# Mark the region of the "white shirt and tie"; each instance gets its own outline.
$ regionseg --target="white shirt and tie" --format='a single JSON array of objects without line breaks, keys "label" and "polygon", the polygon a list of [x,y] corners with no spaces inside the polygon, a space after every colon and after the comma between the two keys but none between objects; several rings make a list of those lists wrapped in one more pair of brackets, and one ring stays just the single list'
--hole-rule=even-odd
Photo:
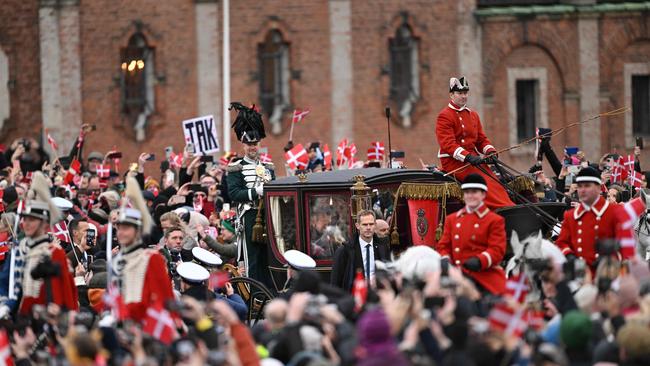
[{"label": "white shirt and tie", "polygon": [[364,277],[367,279],[374,277],[375,271],[375,265],[374,248],[372,240],[369,242],[365,242],[360,236],[359,239],[360,248],[362,256]]}]

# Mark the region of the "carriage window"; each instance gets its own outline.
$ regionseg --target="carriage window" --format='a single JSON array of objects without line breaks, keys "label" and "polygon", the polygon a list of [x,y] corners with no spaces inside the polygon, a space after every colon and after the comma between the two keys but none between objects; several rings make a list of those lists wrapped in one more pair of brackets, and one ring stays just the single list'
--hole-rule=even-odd
[{"label": "carriage window", "polygon": [[314,259],[321,260],[325,260],[332,259],[335,251],[341,245],[348,241],[350,232],[349,203],[348,197],[343,195],[315,195],[309,197],[309,214],[310,218],[309,239],[310,246],[308,252]]},{"label": "carriage window", "polygon": [[294,196],[270,196],[270,204],[272,224],[272,229],[277,249],[281,254],[290,249],[296,249],[296,241],[298,236],[296,231],[295,200]]}]

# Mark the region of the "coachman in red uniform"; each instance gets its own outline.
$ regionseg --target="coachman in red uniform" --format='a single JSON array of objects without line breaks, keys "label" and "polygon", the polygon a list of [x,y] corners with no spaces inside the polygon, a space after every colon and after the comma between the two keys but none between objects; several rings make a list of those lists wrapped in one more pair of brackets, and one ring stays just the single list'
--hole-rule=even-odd
[{"label": "coachman in red uniform", "polygon": [[[463,181],[469,174],[475,173],[481,175],[485,178],[489,192],[485,201],[486,205],[491,208],[495,208],[514,205],[506,191],[496,180],[485,161],[480,154],[487,155],[496,154],[496,150],[485,134],[482,127],[478,113],[469,109],[466,105],[469,88],[466,78],[451,78],[449,91],[450,101],[437,117],[436,128],[436,134],[440,148],[438,155],[443,171],[450,172],[467,164],[471,165],[453,174],[459,181]],[[492,178],[478,168],[479,166],[493,177]]]},{"label": "coachman in red uniform", "polygon": [[560,234],[555,244],[561,249],[563,254],[570,260],[580,257],[584,259],[593,270],[598,256],[596,245],[598,240],[611,239],[616,239],[621,221],[623,206],[615,204],[610,204],[608,200],[601,196],[601,182],[600,172],[590,166],[582,169],[577,175],[576,180],[578,187],[577,191],[580,202],[579,206],[565,212]]},{"label": "coachman in red uniform", "polygon": [[505,222],[504,218],[493,212],[483,203],[488,190],[485,179],[479,174],[469,174],[462,185],[463,193],[466,206],[460,210],[447,216],[445,223],[442,237],[436,248],[440,255],[451,264],[462,267],[462,271],[486,291],[495,295],[501,295],[505,290],[506,279],[504,270],[500,265],[506,250],[506,243]]},{"label": "coachman in red uniform", "polygon": [[147,248],[140,235],[150,233],[152,221],[137,182],[133,177],[127,178],[126,196],[131,204],[132,208],[123,204],[120,210],[117,223],[117,238],[121,248],[121,252],[115,259],[117,273],[119,277],[121,295],[126,306],[129,317],[141,322],[146,316],[147,308],[159,301],[163,303],[173,299],[172,283],[168,274],[167,265],[164,257],[155,250]]}]

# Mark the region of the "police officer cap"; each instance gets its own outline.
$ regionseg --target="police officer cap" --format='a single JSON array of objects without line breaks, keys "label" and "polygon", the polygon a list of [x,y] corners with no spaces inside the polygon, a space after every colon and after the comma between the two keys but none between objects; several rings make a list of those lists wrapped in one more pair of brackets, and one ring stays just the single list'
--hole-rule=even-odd
[{"label": "police officer cap", "polygon": [[598,184],[598,185],[602,184],[600,172],[596,169],[590,166],[589,166],[580,170],[576,178],[577,183],[585,182],[589,182]]},{"label": "police officer cap", "polygon": [[177,266],[176,270],[179,276],[185,281],[191,283],[201,283],[209,278],[210,275],[207,269],[198,264],[191,262],[183,262]]},{"label": "police officer cap", "polygon": [[316,267],[316,262],[311,257],[304,253],[297,250],[289,250],[284,253],[284,257],[287,262],[287,264],[293,268],[300,270],[307,269],[312,269]]},{"label": "police officer cap", "polygon": [[201,264],[208,267],[215,267],[221,265],[223,262],[221,258],[217,255],[203,248],[197,247],[192,248],[192,254],[195,260]]},{"label": "police officer cap", "polygon": [[60,197],[55,197],[51,199],[53,200],[52,201],[57,208],[62,211],[67,211],[73,208],[73,203],[68,200],[64,198]]},{"label": "police officer cap", "polygon": [[474,173],[467,175],[461,186],[461,190],[470,189],[478,189],[482,190],[486,192],[488,191],[485,179],[481,175]]}]

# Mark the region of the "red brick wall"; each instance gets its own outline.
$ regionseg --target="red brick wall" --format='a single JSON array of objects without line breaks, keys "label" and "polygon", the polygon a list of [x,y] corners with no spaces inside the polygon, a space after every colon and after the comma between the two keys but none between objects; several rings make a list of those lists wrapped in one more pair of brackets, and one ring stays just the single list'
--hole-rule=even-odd
[{"label": "red brick wall", "polygon": [[14,83],[10,90],[10,119],[0,132],[0,143],[9,144],[16,138],[26,136],[34,137],[38,139],[41,126],[40,67],[39,40],[38,25],[39,21],[37,0],[4,0],[0,6],[0,47],[7,56],[9,61],[9,81]]},{"label": "red brick wall", "polygon": [[365,160],[366,151],[371,141],[382,140],[388,146],[384,109],[389,103],[389,74],[382,74],[382,69],[388,70],[390,63],[388,45],[389,39],[395,36],[395,30],[403,23],[401,12],[407,12],[409,24],[415,37],[419,37],[420,87],[420,99],[416,104],[411,128],[403,128],[398,121],[398,109],[393,105],[392,112],[394,122],[391,127],[392,149],[406,151],[406,163],[409,167],[420,168],[420,158],[427,163],[439,163],[436,158],[438,146],[435,136],[435,120],[441,109],[446,106],[448,98],[448,81],[450,75],[458,75],[455,31],[456,1],[431,2],[411,1],[380,1],[366,2],[352,1],[352,26],[354,94],[354,140],[359,150],[360,158]]},{"label": "red brick wall", "polygon": [[[646,41],[650,38],[648,17],[611,16],[602,18],[600,22],[601,32],[600,36],[601,92],[601,110],[609,110],[625,106],[624,94],[624,63],[647,63],[650,59],[650,41]],[[607,118],[603,126],[603,148],[615,149],[621,153],[632,151],[625,147],[624,134],[624,127],[625,119],[623,115]],[[650,164],[643,164],[644,161],[650,161],[650,154],[647,149],[642,156],[642,169],[650,170]],[[644,140],[650,142],[650,137]]]},{"label": "red brick wall", "polygon": [[[550,128],[555,129],[567,124],[579,121],[579,79],[577,22],[569,20],[535,20],[521,22],[517,21],[485,22],[483,28],[483,78],[485,94],[493,103],[487,103],[484,109],[483,123],[498,150],[509,146],[507,71],[507,67],[542,67],[547,70],[548,84],[548,119]],[[573,128],[551,139],[556,152],[561,153],[564,146],[574,146],[580,142],[580,132],[578,128]],[[523,155],[507,154],[506,159],[519,169],[527,169],[533,161],[532,153]]]},{"label": "red brick wall", "polygon": [[[330,138],[331,102],[329,27],[328,5],[327,1],[231,1],[231,101],[239,101],[245,104],[259,103],[259,91],[258,82],[255,77],[258,71],[257,47],[264,39],[268,31],[275,28],[281,31],[285,41],[290,43],[290,68],[294,74],[299,74],[299,79],[291,77],[290,86],[290,100],[294,108],[308,108],[312,111],[301,124],[294,126],[293,143],[307,145],[314,140],[328,142]],[[271,125],[266,123],[267,137],[261,144],[267,147],[276,165],[283,172],[284,153],[282,149],[288,141],[292,110],[285,113],[282,119],[283,132],[276,136],[271,135]],[[232,149],[241,153],[242,149],[235,136],[231,134]],[[263,111],[265,123],[268,121],[266,111]],[[230,118],[234,119],[235,114],[233,111]]]},{"label": "red brick wall", "polygon": [[[80,20],[83,121],[98,124],[98,132],[89,137],[87,153],[91,150],[106,151],[114,145],[119,145],[127,157],[123,163],[135,160],[138,152],[150,151],[162,156],[162,149],[169,144],[180,150],[183,144],[180,121],[197,115],[196,34],[194,2],[189,0],[135,0],[131,1],[80,1]],[[419,167],[419,158],[429,163],[436,162],[435,117],[446,104],[448,77],[458,73],[457,1],[378,0],[374,1],[351,1],[351,25],[353,81],[353,138],[362,159],[371,140],[386,140],[384,109],[389,103],[389,76],[384,72],[389,66],[388,41],[402,21],[403,11],[416,37],[420,37],[419,50],[421,99],[416,103],[412,128],[402,128],[397,120],[392,126],[393,149],[406,151],[408,166]],[[310,108],[312,112],[295,130],[294,142],[306,144],[315,140],[326,142],[334,149],[337,141],[331,141],[331,101],[330,34],[328,1],[231,1],[231,100],[258,104],[257,47],[269,29],[279,28],[290,45],[291,102],[295,108]],[[508,146],[506,71],[507,66],[546,67],[549,79],[549,124],[554,128],[580,120],[580,74],[577,20],[568,18],[538,19],[489,21],[482,23],[482,65],[484,96],[470,95],[470,108],[473,98],[484,97],[483,123],[498,149]],[[1,133],[0,141],[6,143],[13,138],[27,134],[37,136],[41,120],[38,21],[38,1],[5,0],[0,10],[0,46],[9,56],[12,80],[17,81],[11,92],[11,120]],[[131,123],[121,116],[119,82],[120,50],[136,30],[136,19],[144,24],[143,32],[155,50],[156,74],[161,78],[155,87],[156,109],[150,120],[145,143],[136,144]],[[650,60],[650,46],[637,40],[649,38],[648,16],[635,14],[622,16],[605,16],[600,19],[600,56],[601,108],[606,110],[623,105],[622,63]],[[608,119],[601,129],[603,150],[622,145],[622,117]],[[279,136],[270,136],[265,143],[278,166],[283,162],[282,148],[288,140],[290,116],[289,110],[283,118],[284,131]],[[580,129],[574,128],[552,140],[556,149],[580,142]],[[524,157],[506,157],[520,169],[531,164],[529,155]],[[242,149],[232,134],[232,149]],[[398,114],[393,105],[393,117]]]},{"label": "red brick wall", "polygon": [[[190,1],[180,0],[159,1],[155,0],[117,1],[99,1],[81,2],[80,8],[83,121],[97,124],[98,132],[91,135],[88,140],[86,154],[93,150],[105,152],[115,145],[119,146],[125,155],[123,166],[135,161],[139,152],[155,152],[161,158],[164,146],[173,145],[176,151],[180,151],[184,143],[181,127],[181,120],[196,116],[197,106],[196,55],[194,3]],[[121,115],[119,81],[120,69],[120,50],[127,45],[128,39],[136,30],[134,23],[137,19],[144,25],[142,30],[150,46],[155,47],[155,74],[165,80],[158,80],[155,90],[155,112],[150,118],[146,133],[146,141],[136,144],[132,124]]]}]

